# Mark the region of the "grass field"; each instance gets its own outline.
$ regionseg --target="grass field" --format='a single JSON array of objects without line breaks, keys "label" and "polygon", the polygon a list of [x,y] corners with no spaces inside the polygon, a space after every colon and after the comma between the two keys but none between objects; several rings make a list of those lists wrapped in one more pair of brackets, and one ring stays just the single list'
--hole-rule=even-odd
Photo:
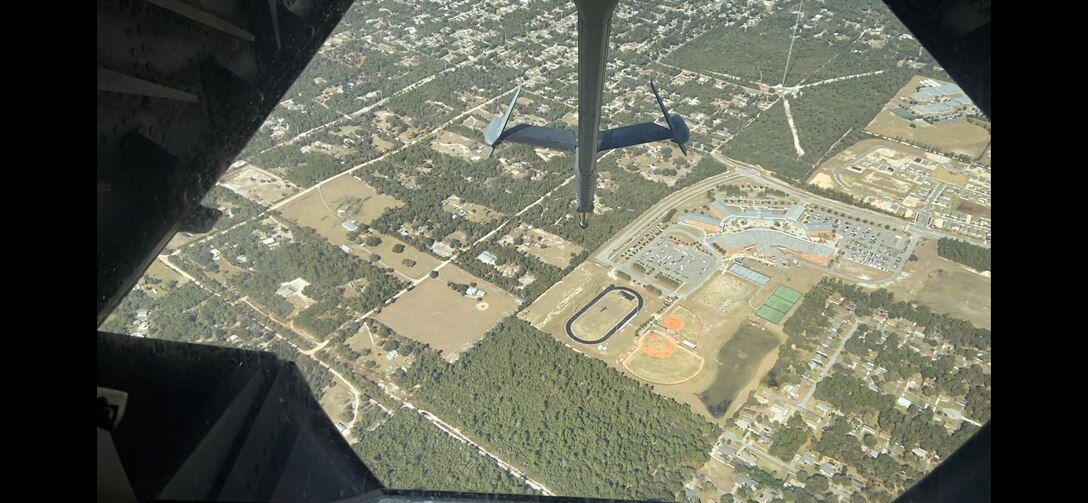
[{"label": "grass field", "polygon": [[742,324],[731,340],[722,346],[717,356],[717,372],[713,383],[701,393],[700,397],[714,416],[721,417],[738,398],[737,394],[754,378],[764,358],[779,345],[780,339],[773,333],[749,323]]},{"label": "grass field", "polygon": [[638,307],[638,301],[634,298],[628,299],[625,295],[630,293],[619,290],[611,290],[586,309],[571,325],[571,331],[576,337],[586,340],[597,340],[603,337],[633,311]]},{"label": "grass field", "polygon": [[[449,358],[468,349],[480,339],[503,318],[514,313],[516,307],[512,296],[496,286],[473,276],[451,264],[441,269],[439,278],[428,278],[393,304],[384,308],[376,319],[401,335],[429,345]],[[448,286],[447,282],[467,284],[474,283],[487,293],[481,302],[454,291]]]},{"label": "grass field", "polygon": [[[369,224],[381,215],[386,209],[401,206],[401,202],[390,196],[377,193],[373,188],[351,175],[341,176],[280,208],[280,212],[287,218],[300,225],[312,228],[335,245],[347,244],[347,231],[340,225],[346,220],[353,219],[360,223]],[[348,209],[342,216],[337,214],[338,209]]]},{"label": "grass field", "polygon": [[650,331],[641,337],[636,347],[623,363],[624,367],[640,379],[656,384],[672,385],[687,381],[695,377],[702,369],[704,360],[701,356],[676,343],[672,337],[656,331]]}]

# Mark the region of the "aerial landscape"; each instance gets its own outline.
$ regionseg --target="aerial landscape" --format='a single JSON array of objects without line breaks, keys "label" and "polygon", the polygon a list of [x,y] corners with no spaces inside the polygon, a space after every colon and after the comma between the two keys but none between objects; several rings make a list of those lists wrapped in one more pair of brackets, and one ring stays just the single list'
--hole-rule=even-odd
[{"label": "aerial landscape", "polygon": [[145,337],[267,351],[296,364],[330,420],[378,479],[388,487],[694,502],[890,502],[928,474],[991,418],[991,123],[880,0],[620,1],[612,21],[599,129],[684,117],[691,141],[655,141],[600,152],[586,229],[574,153],[505,141],[492,152],[484,130],[511,107],[515,121],[542,129],[578,127],[578,13],[570,0],[492,2],[380,0],[356,3],[203,203],[223,214],[207,234],[177,233],[100,330]]}]

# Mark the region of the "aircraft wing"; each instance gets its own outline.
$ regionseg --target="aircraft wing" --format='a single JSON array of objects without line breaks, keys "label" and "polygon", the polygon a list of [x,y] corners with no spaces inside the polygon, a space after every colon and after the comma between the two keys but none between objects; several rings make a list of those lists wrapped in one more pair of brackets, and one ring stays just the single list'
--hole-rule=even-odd
[{"label": "aircraft wing", "polygon": [[669,140],[675,138],[672,130],[652,122],[648,122],[606,130],[600,133],[598,144],[598,152],[628,146],[664,140]]},{"label": "aircraft wing", "polygon": [[499,139],[499,142],[511,142],[527,144],[540,147],[569,151],[575,151],[575,136],[573,131],[555,128],[534,126],[525,124],[519,124],[506,130]]}]

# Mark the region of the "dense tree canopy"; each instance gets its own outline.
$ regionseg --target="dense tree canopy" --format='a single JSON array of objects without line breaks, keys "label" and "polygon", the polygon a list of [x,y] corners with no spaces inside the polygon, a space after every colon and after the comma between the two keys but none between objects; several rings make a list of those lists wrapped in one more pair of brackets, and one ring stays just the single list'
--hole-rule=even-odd
[{"label": "dense tree canopy", "polygon": [[603,362],[580,355],[519,319],[506,319],[473,350],[451,365],[432,352],[421,353],[416,364],[398,379],[405,389],[417,386],[416,399],[487,446],[560,494],[598,497],[675,499],[675,493],[706,459],[717,428],[692,413],[687,406],[659,396],[649,388],[607,367]]}]

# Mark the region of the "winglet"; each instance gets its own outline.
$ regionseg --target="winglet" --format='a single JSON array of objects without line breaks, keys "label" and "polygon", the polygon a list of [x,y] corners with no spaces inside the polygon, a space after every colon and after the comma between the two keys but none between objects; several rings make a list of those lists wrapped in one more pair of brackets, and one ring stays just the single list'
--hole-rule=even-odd
[{"label": "winglet", "polygon": [[674,114],[670,115],[660,96],[658,91],[652,79],[649,82],[656,100],[667,124],[673,135],[672,141],[678,145],[685,157],[687,156],[686,144],[691,136],[688,127],[682,117]]},{"label": "winglet", "polygon": [[505,114],[492,120],[485,132],[484,138],[485,142],[490,148],[488,155],[489,158],[494,150],[494,146],[498,143],[512,114],[515,105],[521,91],[521,87],[519,84],[514,91],[513,97],[506,110]]}]

